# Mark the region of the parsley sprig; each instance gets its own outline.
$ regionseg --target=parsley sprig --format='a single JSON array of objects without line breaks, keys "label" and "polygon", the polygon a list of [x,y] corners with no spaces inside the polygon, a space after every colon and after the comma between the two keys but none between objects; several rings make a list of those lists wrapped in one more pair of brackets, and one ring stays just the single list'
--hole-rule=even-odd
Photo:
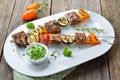
[{"label": "parsley sprig", "polygon": [[65,47],[63,52],[64,56],[69,57],[73,56],[72,55],[72,51],[70,51],[66,46],[66,49]]},{"label": "parsley sprig", "polygon": [[31,22],[28,22],[26,25],[27,28],[30,29],[35,29],[35,25]]}]

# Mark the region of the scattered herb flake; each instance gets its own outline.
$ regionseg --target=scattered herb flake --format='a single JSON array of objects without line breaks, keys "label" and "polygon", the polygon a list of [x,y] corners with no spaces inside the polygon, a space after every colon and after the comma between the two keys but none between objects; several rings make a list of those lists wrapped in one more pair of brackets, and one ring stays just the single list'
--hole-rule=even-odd
[{"label": "scattered herb flake", "polygon": [[54,56],[54,53],[52,53],[51,56]]},{"label": "scattered herb flake", "polygon": [[82,47],[79,46],[78,48],[80,49]]},{"label": "scattered herb flake", "polygon": [[25,56],[25,54],[21,54],[24,56]]},{"label": "scattered herb flake", "polygon": [[53,56],[56,58],[57,58],[57,56]]},{"label": "scattered herb flake", "polygon": [[52,63],[49,61],[48,59],[48,63]]},{"label": "scattered herb flake", "polygon": [[60,55],[60,53],[57,54]]}]

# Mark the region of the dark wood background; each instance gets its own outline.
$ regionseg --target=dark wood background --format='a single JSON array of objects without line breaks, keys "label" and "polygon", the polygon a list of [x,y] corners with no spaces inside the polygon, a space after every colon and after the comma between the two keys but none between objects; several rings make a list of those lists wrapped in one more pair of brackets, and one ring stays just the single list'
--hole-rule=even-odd
[{"label": "dark wood background", "polygon": [[[116,37],[118,42],[104,55],[100,57],[90,61],[78,66],[77,69],[76,69],[63,79],[64,80],[120,80],[120,0],[48,0],[49,5],[39,13],[39,17],[37,18],[40,18],[57,13],[67,10],[81,8],[93,11],[100,14],[106,18],[113,26],[115,30]],[[20,19],[22,13],[25,12],[25,7],[29,4],[30,4],[34,2],[40,2],[43,0],[0,0],[0,80],[11,80],[13,79],[12,74],[12,70],[7,64],[4,59],[3,54],[3,49],[5,40],[9,33],[17,27],[27,22],[22,21],[21,18]]]}]

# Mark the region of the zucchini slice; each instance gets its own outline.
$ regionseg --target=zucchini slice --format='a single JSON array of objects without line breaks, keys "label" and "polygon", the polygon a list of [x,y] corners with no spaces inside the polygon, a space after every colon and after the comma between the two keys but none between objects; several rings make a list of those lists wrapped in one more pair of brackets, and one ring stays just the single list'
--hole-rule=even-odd
[{"label": "zucchini slice", "polygon": [[58,19],[58,24],[63,27],[67,26],[68,24],[68,19],[66,17],[62,17]]}]

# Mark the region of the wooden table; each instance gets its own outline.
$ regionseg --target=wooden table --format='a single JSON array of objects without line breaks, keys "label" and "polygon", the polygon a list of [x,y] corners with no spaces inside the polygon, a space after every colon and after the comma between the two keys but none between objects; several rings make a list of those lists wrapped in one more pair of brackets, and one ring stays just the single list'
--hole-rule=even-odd
[{"label": "wooden table", "polygon": [[[109,20],[110,22],[113,26],[115,30],[116,37],[118,42],[110,49],[107,53],[100,57],[90,61],[78,66],[77,69],[76,69],[63,79],[64,80],[120,80],[120,0],[48,0],[49,5],[44,9],[40,12],[38,18],[40,18],[57,13],[67,10],[81,8],[93,11],[100,14]],[[12,80],[12,70],[7,64],[4,59],[3,54],[3,48],[6,38],[12,30],[13,30],[17,27],[27,22],[22,21],[20,17],[23,12],[25,12],[25,7],[29,4],[33,3],[34,2],[40,2],[43,0],[0,0],[0,80]]]}]

